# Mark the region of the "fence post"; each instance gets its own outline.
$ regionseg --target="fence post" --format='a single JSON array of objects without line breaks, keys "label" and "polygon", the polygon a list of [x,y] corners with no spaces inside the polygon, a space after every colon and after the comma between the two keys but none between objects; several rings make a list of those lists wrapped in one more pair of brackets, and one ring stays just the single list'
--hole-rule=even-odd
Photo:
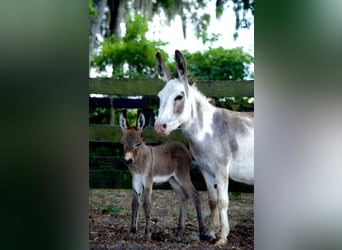
[{"label": "fence post", "polygon": [[115,99],[111,96],[112,97],[109,97],[111,109],[110,107],[110,125],[114,126],[115,124],[115,111],[113,105],[113,99]]}]

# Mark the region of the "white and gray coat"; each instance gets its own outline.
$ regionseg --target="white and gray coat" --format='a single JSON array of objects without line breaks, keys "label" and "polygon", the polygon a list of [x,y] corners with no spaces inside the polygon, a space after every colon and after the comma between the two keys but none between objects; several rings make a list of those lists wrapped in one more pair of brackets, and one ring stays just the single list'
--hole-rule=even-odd
[{"label": "white and gray coat", "polygon": [[193,81],[189,80],[187,76],[187,70],[184,57],[178,49],[175,53],[176,68],[178,73],[178,78],[172,78],[170,71],[165,65],[159,52],[156,55],[156,63],[159,76],[166,84],[164,88],[158,94],[160,100],[159,113],[158,117],[155,123],[155,130],[162,135],[169,135],[170,132],[180,127],[189,142],[190,150],[193,156],[200,166],[201,173],[204,177],[208,191],[209,205],[211,212],[211,221],[209,231],[211,237],[216,238],[218,233],[217,245],[226,245],[229,232],[228,213],[229,198],[228,197],[228,180],[230,178],[236,181],[248,184],[254,184],[254,113],[242,112],[236,112],[212,106],[208,101],[193,85]]}]

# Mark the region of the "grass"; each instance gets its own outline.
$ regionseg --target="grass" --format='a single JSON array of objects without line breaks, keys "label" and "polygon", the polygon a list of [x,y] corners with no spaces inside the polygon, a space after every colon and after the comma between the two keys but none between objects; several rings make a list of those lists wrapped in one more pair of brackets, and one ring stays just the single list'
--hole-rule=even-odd
[{"label": "grass", "polygon": [[111,204],[109,204],[105,206],[105,208],[108,212],[113,214],[114,215],[119,215],[121,212],[123,210]]}]

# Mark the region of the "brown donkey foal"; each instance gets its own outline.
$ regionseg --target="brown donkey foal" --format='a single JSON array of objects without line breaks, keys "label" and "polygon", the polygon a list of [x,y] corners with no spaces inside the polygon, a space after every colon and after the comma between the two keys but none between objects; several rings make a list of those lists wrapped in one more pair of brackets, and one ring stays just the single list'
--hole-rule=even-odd
[{"label": "brown donkey foal", "polygon": [[122,141],[124,152],[124,158],[132,175],[132,186],[133,190],[132,209],[132,216],[131,227],[129,235],[130,236],[137,232],[137,217],[140,204],[140,199],[143,194],[144,200],[143,206],[145,214],[145,240],[151,240],[150,222],[151,216],[151,199],[153,183],[163,183],[168,181],[174,190],[179,201],[180,205],[179,225],[176,234],[176,238],[183,235],[186,212],[186,200],[190,197],[196,209],[201,240],[209,240],[205,228],[203,221],[199,196],[191,181],[190,175],[190,171],[192,159],[188,150],[183,144],[174,141],[170,141],[154,147],[148,146],[143,142],[142,135],[143,127],[145,123],[145,117],[139,110],[136,126],[132,127],[128,124],[125,109],[120,115],[120,123],[123,133]]}]

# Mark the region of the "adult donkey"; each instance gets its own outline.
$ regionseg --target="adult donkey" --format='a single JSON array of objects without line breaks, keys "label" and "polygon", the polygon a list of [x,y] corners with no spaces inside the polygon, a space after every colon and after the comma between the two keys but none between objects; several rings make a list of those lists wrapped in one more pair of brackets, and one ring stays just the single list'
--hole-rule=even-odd
[{"label": "adult donkey", "polygon": [[229,232],[228,211],[229,200],[228,195],[228,180],[230,178],[236,181],[248,184],[254,184],[254,113],[240,112],[236,112],[212,106],[208,101],[193,85],[193,81],[188,79],[186,64],[184,57],[180,51],[176,50],[175,55],[175,60],[178,78],[173,79],[169,70],[165,65],[159,52],[156,53],[156,64],[159,76],[166,84],[164,88],[158,94],[160,101],[159,114],[155,124],[155,129],[159,134],[166,135],[180,126],[189,143],[191,153],[200,166],[201,172],[205,180],[208,192],[208,200],[211,213],[211,218],[209,228],[209,234],[213,239],[217,239],[215,243],[218,245],[226,245]]}]

